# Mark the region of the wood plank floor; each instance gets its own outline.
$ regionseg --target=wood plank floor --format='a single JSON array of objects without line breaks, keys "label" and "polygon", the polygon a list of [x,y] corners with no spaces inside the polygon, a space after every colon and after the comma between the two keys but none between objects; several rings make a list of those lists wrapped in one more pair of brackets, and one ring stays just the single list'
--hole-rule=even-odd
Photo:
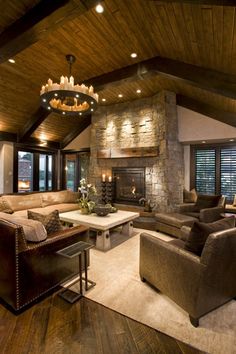
[{"label": "wood plank floor", "polygon": [[88,299],[84,298],[72,305],[62,299],[54,294],[17,316],[12,313],[0,304],[0,350],[1,354],[26,354],[30,353],[35,354],[39,353],[62,354],[134,354],[138,353],[147,354],[182,354],[199,354],[201,352],[185,344],[126,317]]}]

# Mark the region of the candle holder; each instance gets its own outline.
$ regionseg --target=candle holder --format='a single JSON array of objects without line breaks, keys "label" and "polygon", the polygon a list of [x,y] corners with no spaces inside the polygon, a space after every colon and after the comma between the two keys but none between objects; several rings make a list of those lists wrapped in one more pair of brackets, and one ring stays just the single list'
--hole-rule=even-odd
[{"label": "candle holder", "polygon": [[106,204],[112,204],[113,186],[113,182],[111,181],[102,181],[101,184],[101,198],[103,203]]}]

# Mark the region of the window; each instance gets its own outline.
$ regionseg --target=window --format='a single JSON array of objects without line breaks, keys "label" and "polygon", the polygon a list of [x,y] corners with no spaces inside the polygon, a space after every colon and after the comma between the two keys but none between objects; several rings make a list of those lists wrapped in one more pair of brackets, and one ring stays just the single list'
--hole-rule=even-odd
[{"label": "window", "polygon": [[195,186],[196,190],[200,193],[209,194],[214,194],[215,192],[215,184],[216,180],[215,165],[216,157],[215,150],[213,149],[208,149],[204,150],[196,150],[195,153],[195,164],[196,168],[195,181]]},{"label": "window", "polygon": [[55,178],[56,174],[55,169],[55,153],[53,152],[51,153],[38,151],[30,149],[30,150],[21,149],[16,147],[15,152],[14,177],[14,192],[19,192],[42,191],[51,190],[55,188],[56,182]]},{"label": "window", "polygon": [[63,151],[62,174],[62,188],[65,188],[73,191],[77,191],[79,185],[82,178],[88,179],[89,159],[89,151],[73,152]]},{"label": "window", "polygon": [[234,146],[218,145],[214,147],[202,147],[194,146],[192,149],[191,188],[195,187],[198,193],[211,194],[221,194],[227,197],[227,203],[231,203],[236,193],[236,147]]}]

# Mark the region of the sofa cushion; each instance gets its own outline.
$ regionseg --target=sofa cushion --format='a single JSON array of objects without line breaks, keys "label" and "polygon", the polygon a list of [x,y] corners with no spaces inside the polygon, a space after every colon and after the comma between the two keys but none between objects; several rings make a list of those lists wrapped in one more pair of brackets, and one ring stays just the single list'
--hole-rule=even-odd
[{"label": "sofa cushion", "polygon": [[13,212],[16,211],[27,209],[37,208],[42,206],[41,202],[41,198],[39,193],[34,193],[36,194],[22,195],[24,194],[18,195],[6,195],[2,197],[4,201],[8,204],[10,208]]},{"label": "sofa cushion", "polygon": [[13,213],[13,211],[10,206],[7,202],[3,197],[0,197],[0,212],[8,213],[9,214]]},{"label": "sofa cushion", "polygon": [[0,213],[0,218],[4,220],[10,221],[16,225],[18,225],[22,226],[24,233],[25,239],[28,241],[35,242],[39,242],[45,240],[47,237],[47,233],[45,228],[41,222],[33,220],[30,220],[13,215],[15,214],[10,215],[5,213]]},{"label": "sofa cushion", "polygon": [[195,206],[194,211],[198,212],[202,209],[215,207],[217,206],[220,199],[221,199],[221,195],[209,195],[199,194],[197,198],[197,200]]},{"label": "sofa cushion", "polygon": [[219,231],[229,229],[235,227],[235,218],[233,215],[232,217],[224,218],[211,223],[205,223],[197,221],[193,224],[192,228],[188,237],[185,243],[185,249],[192,252],[197,255],[200,256],[204,247],[206,241],[209,235],[210,234]]},{"label": "sofa cushion", "polygon": [[63,228],[61,224],[59,216],[59,212],[58,210],[54,210],[54,211],[47,215],[40,214],[30,210],[28,210],[28,218],[31,219],[39,221],[45,226],[47,233],[48,234],[49,234],[62,230]]},{"label": "sofa cushion", "polygon": [[195,189],[193,189],[189,191],[184,188],[183,193],[183,202],[186,203],[195,203],[197,199],[197,193]]},{"label": "sofa cushion", "polygon": [[[65,190],[61,191],[51,192],[43,193],[41,194],[42,206],[44,207],[63,203],[67,203],[67,200],[74,200],[73,197],[75,195],[70,196],[72,192]],[[78,199],[77,196],[76,199]]]}]

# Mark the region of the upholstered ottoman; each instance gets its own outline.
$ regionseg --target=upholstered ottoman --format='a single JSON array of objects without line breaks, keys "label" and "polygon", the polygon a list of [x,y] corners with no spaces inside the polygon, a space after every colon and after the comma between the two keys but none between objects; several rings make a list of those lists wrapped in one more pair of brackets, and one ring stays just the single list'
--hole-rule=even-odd
[{"label": "upholstered ottoman", "polygon": [[193,217],[182,214],[176,213],[157,213],[156,215],[155,213],[156,223],[156,227],[157,231],[160,231],[169,234],[178,238],[181,238],[181,231],[180,231],[182,226],[192,226],[193,223],[199,219]]}]

